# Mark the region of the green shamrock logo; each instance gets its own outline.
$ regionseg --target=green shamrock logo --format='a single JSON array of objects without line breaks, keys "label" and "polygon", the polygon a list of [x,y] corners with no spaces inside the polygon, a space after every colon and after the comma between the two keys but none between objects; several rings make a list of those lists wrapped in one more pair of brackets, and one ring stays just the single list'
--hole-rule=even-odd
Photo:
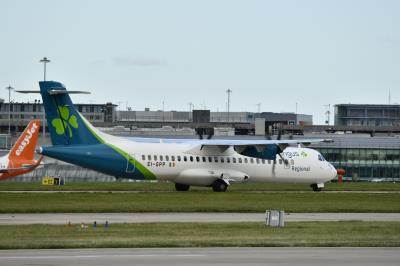
[{"label": "green shamrock logo", "polygon": [[302,151],[301,154],[303,157],[307,157],[308,156],[306,152]]},{"label": "green shamrock logo", "polygon": [[68,129],[70,139],[73,136],[71,127],[75,128],[79,128],[78,127],[77,119],[75,115],[71,115],[67,106],[60,106],[62,107],[58,107],[58,108],[61,118],[56,118],[52,120],[52,124],[55,128],[58,135],[61,135],[65,133],[66,129]]}]

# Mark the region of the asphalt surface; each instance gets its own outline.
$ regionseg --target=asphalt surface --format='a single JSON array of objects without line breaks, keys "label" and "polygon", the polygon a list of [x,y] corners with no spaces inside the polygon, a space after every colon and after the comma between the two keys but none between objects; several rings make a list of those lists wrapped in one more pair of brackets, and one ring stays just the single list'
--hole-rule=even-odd
[{"label": "asphalt surface", "polygon": [[[29,193],[42,193],[46,194],[65,193],[102,193],[107,194],[111,193],[118,194],[144,193],[176,193],[176,190],[130,190],[126,191],[112,190],[48,190],[50,191],[42,190],[0,190],[0,193],[17,193],[15,194],[22,193],[24,194]],[[399,194],[400,192],[396,190],[394,191],[371,191],[365,190],[367,191],[339,190],[335,190],[329,191],[323,191],[319,192],[320,194],[324,193],[333,194],[339,193],[348,194],[348,193],[355,194]],[[304,194],[308,194],[312,191],[304,191],[282,190],[243,190],[242,193],[274,193],[278,194],[283,193],[291,193],[289,194],[297,193]]]},{"label": "asphalt surface", "polygon": [[384,265],[399,265],[400,257],[400,248],[158,248],[156,249],[74,249],[52,250],[4,250],[0,251],[0,265],[14,266],[25,265],[52,265],[56,266],[83,265],[89,266],[130,265],[158,265],[169,266],[192,265],[292,265],[300,266],[317,265],[331,266],[329,265],[351,265],[355,266]]},{"label": "asphalt surface", "polygon": [[[135,223],[158,222],[265,222],[265,213],[40,213],[38,214],[0,214],[0,225],[43,224],[67,224],[68,222],[75,223],[93,223],[95,220],[98,224],[107,221],[110,223]],[[285,213],[285,222],[304,221],[349,221],[353,220],[366,221],[400,221],[400,213]]]}]

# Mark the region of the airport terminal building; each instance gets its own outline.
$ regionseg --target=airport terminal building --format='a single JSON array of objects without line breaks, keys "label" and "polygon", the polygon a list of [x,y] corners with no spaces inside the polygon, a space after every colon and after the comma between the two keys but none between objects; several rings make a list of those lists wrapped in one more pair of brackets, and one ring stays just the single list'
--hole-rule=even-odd
[{"label": "airport terminal building", "polygon": [[386,126],[384,127],[393,126],[400,126],[400,105],[390,105],[368,104],[336,104],[335,107],[335,126]]},{"label": "airport terminal building", "polygon": [[332,163],[337,168],[345,169],[346,173],[344,177],[346,180],[389,181],[400,181],[400,137],[371,137],[367,135],[358,135],[347,134],[349,135],[328,136],[335,142],[329,143],[322,143],[311,146],[320,151],[328,161]]}]

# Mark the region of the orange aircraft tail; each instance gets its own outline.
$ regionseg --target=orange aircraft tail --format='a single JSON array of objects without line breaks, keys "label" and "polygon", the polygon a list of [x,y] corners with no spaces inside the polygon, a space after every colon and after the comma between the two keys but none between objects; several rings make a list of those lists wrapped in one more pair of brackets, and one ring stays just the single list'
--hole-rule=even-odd
[{"label": "orange aircraft tail", "polygon": [[39,133],[40,125],[40,120],[32,120],[28,125],[24,131],[20,136],[15,144],[12,148],[9,153],[9,160],[14,162],[21,161],[32,160],[34,159],[35,151]]}]

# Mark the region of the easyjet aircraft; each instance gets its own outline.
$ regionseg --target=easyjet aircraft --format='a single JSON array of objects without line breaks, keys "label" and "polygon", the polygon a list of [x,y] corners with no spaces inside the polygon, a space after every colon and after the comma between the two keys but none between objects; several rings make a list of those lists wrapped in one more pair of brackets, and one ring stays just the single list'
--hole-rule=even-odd
[{"label": "easyjet aircraft", "polygon": [[326,182],[336,177],[336,170],[330,163],[325,160],[319,152],[308,148],[298,147],[287,147],[291,144],[296,145],[324,141],[323,140],[196,140],[180,143],[152,143],[135,141],[106,134],[93,127],[75,108],[70,98],[69,93],[83,93],[78,91],[67,91],[64,85],[58,82],[50,81],[42,81],[40,85],[40,91],[43,101],[53,146],[39,148],[39,152],[44,155],[120,178],[168,180],[175,183],[176,191],[186,191],[191,186],[207,186],[212,187],[214,191],[225,191],[231,183],[240,182],[284,182],[309,183],[315,191],[321,190]]},{"label": "easyjet aircraft", "polygon": [[36,146],[38,138],[40,125],[40,120],[32,120],[28,125],[24,131],[20,136],[15,144],[7,155],[0,157],[0,180],[3,180],[32,171],[38,166],[43,158],[43,154],[38,161],[34,159],[35,151]]}]

